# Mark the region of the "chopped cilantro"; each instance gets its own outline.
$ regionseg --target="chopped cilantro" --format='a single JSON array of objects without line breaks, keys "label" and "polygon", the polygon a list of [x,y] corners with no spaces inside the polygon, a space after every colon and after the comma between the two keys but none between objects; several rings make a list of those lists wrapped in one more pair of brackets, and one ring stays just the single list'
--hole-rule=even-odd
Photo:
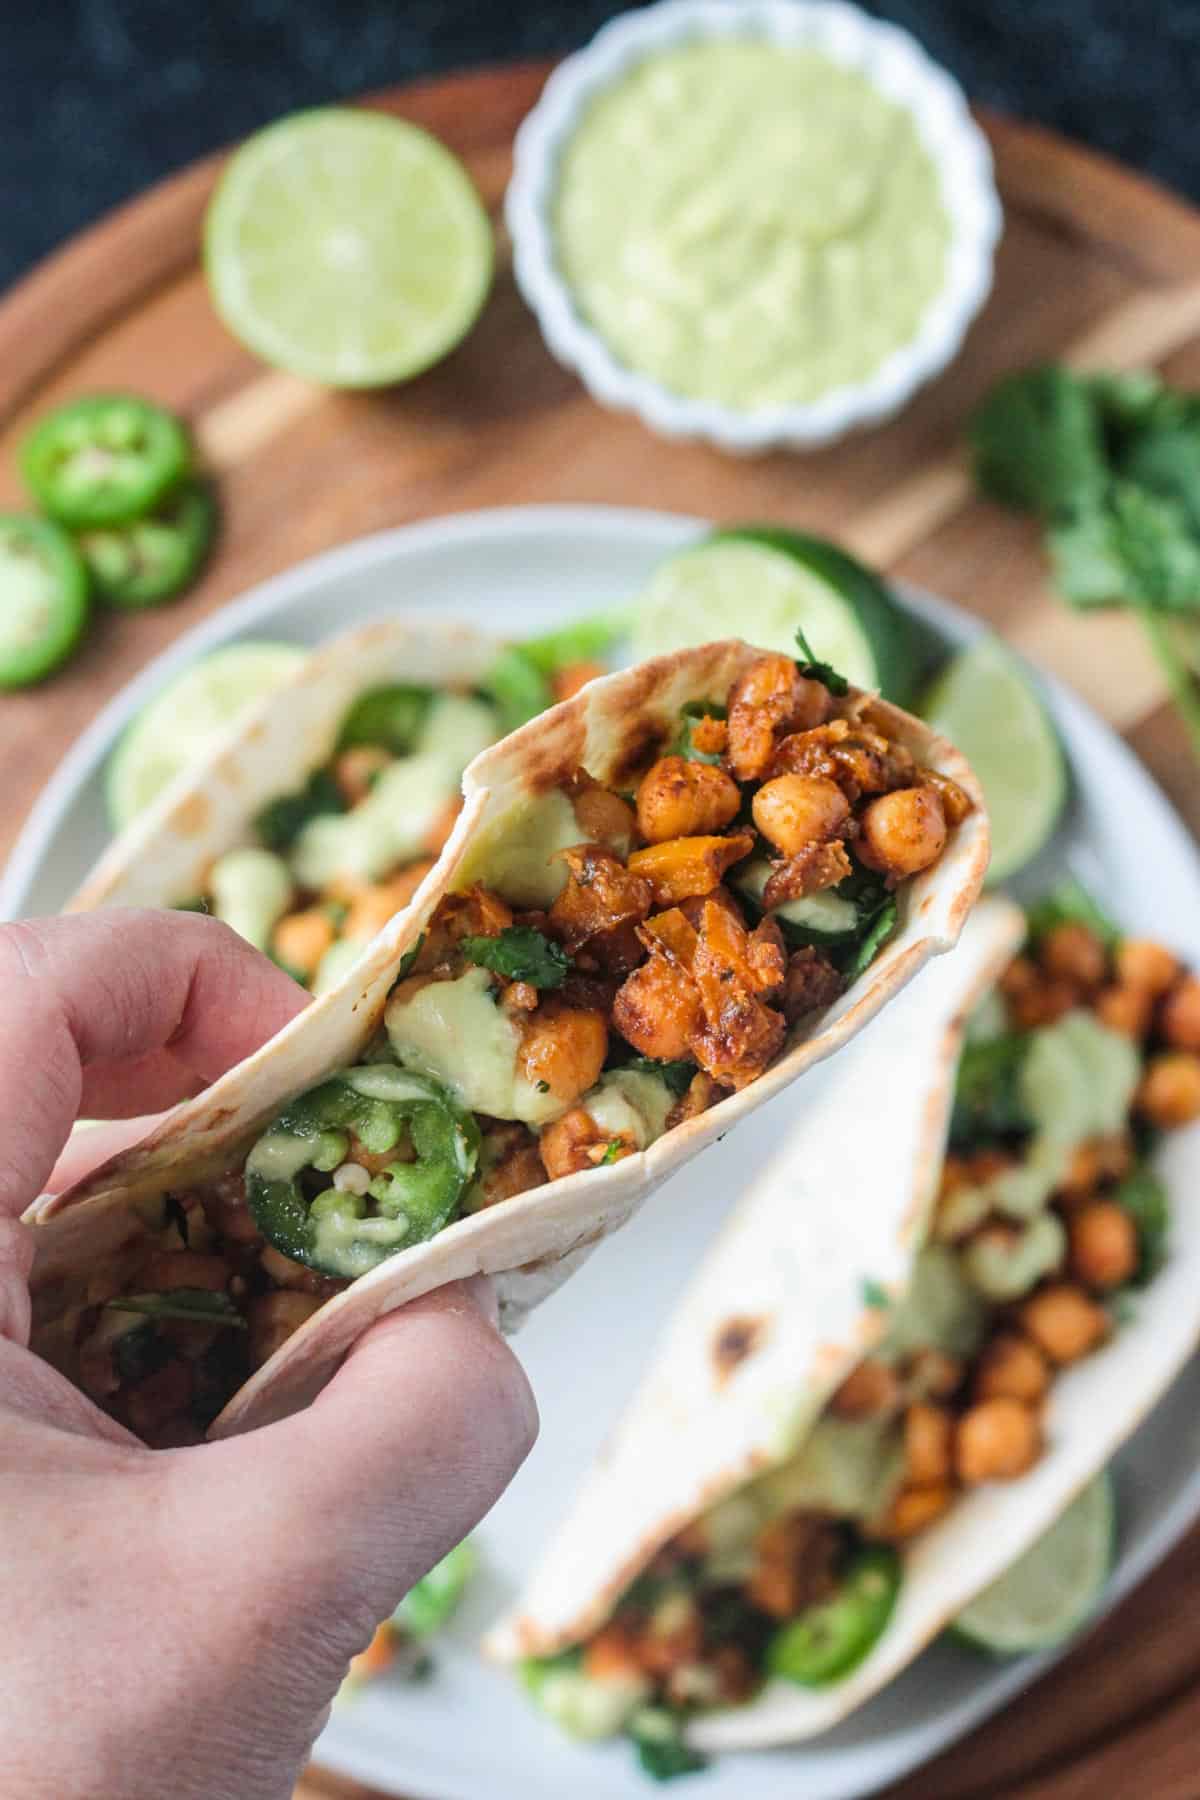
[{"label": "chopped cilantro", "polygon": [[264,847],[277,852],[289,849],[304,827],[314,818],[320,815],[342,813],[345,809],[341,793],[329,772],[318,768],[301,789],[280,796],[262,809],[253,823]]},{"label": "chopped cilantro", "polygon": [[549,1082],[543,1079],[539,1079],[535,1084],[537,1092],[544,1094],[550,1092],[550,1086]]},{"label": "chopped cilantro", "polygon": [[507,734],[525,724],[554,704],[554,696],[550,681],[522,646],[507,646],[496,658],[482,684],[483,693],[496,706],[503,732]]},{"label": "chopped cilantro", "polygon": [[469,961],[514,981],[524,982],[539,989],[552,989],[561,986],[571,968],[570,960],[561,946],[533,927],[517,925],[505,928],[496,937],[470,936],[461,940],[461,949]]},{"label": "chopped cilantro", "polygon": [[614,1163],[621,1158],[628,1146],[620,1138],[611,1140],[607,1145],[601,1161],[601,1166],[609,1165]]},{"label": "chopped cilantro", "polygon": [[826,687],[830,693],[836,696],[843,696],[849,691],[849,682],[828,663],[817,659],[801,627],[796,628],[796,638],[803,657],[797,661],[798,671],[803,677],[817,681]]},{"label": "chopped cilantro", "polygon": [[685,1745],[682,1734],[682,1720],[677,1714],[664,1707],[645,1706],[639,1709],[630,1724],[629,1731],[641,1769],[654,1780],[663,1781],[706,1768],[705,1759]]},{"label": "chopped cilantro", "polygon": [[434,692],[429,686],[412,684],[388,684],[367,691],[354,702],[343,721],[338,742],[339,749],[360,746],[380,747],[397,756],[408,755],[415,749],[433,704]]},{"label": "chopped cilantro", "polygon": [[842,970],[848,984],[853,982],[868,968],[882,948],[895,933],[898,923],[898,908],[895,898],[889,895],[883,903],[855,945]]},{"label": "chopped cilantro", "polygon": [[401,957],[397,975],[397,979],[402,979],[409,974],[423,947],[425,940],[425,933],[421,933],[415,943]]},{"label": "chopped cilantro", "polygon": [[890,1295],[884,1286],[873,1278],[864,1277],[861,1284],[861,1294],[864,1305],[873,1310],[888,1310],[892,1304]]},{"label": "chopped cilantro", "polygon": [[1021,1092],[1020,1075],[1030,1041],[1028,1034],[1006,1033],[998,1037],[967,1043],[959,1060],[949,1141],[957,1149],[968,1149],[1029,1130],[1031,1126]]},{"label": "chopped cilantro", "polygon": [[1097,936],[1111,952],[1121,941],[1121,933],[1079,881],[1069,878],[1060,883],[1027,911],[1028,940],[1035,948],[1049,932],[1064,923],[1083,924]]},{"label": "chopped cilantro", "polygon": [[693,1063],[686,1060],[667,1060],[638,1055],[620,1066],[634,1071],[646,1073],[660,1077],[677,1097],[682,1096],[687,1090],[697,1071]]},{"label": "chopped cilantro", "polygon": [[123,1295],[106,1302],[105,1307],[110,1310],[141,1314],[154,1319],[173,1319],[231,1326],[243,1330],[246,1323],[229,1294],[201,1289],[179,1288],[167,1292]]},{"label": "chopped cilantro", "polygon": [[1167,1242],[1170,1220],[1168,1194],[1160,1177],[1149,1168],[1141,1167],[1135,1169],[1119,1186],[1114,1196],[1115,1200],[1132,1218],[1137,1231],[1139,1251],[1138,1266],[1130,1282],[1133,1287],[1144,1287],[1159,1273],[1167,1258]]}]

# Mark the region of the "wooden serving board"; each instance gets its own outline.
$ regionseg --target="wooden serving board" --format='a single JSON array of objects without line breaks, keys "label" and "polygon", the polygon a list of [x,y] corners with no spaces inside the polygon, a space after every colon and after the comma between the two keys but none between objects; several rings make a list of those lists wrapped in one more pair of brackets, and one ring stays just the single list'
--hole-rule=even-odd
[{"label": "wooden serving board", "polygon": [[[188,416],[220,488],[224,523],[218,551],[200,586],[173,608],[100,619],[82,656],[46,688],[0,698],[0,856],[6,855],[33,799],[73,738],[112,694],[181,632],[255,582],[307,556],[367,532],[435,514],[523,501],[645,504],[727,520],[774,519],[837,535],[864,556],[981,614],[1033,658],[1065,678],[1125,735],[1200,832],[1200,783],[1136,625],[1125,617],[1077,619],[1051,598],[1031,526],[973,500],[959,439],[963,417],[998,373],[1044,357],[1108,367],[1157,366],[1174,381],[1200,388],[1200,212],[1113,164],[1040,131],[987,117],[1007,219],[994,294],[957,364],[890,425],[819,453],[735,461],[706,448],[660,442],[633,419],[602,412],[546,352],[512,282],[503,230],[496,287],[477,330],[441,367],[396,392],[334,396],[262,367],[226,335],[209,307],[199,260],[200,221],[222,159],[206,160],[116,213],[49,260],[0,303],[0,508],[23,504],[11,453],[26,424],[46,407],[81,391],[125,386],[155,396]],[[1103,1795],[1195,1800],[1200,1709],[1200,1531],[1049,1680],[893,1793],[892,1800],[1093,1800]],[[432,129],[464,158],[494,214],[508,178],[513,130],[538,95],[548,67],[538,64],[477,73],[383,95],[374,102]],[[313,1771],[299,1794],[371,1800],[366,1791]]]}]

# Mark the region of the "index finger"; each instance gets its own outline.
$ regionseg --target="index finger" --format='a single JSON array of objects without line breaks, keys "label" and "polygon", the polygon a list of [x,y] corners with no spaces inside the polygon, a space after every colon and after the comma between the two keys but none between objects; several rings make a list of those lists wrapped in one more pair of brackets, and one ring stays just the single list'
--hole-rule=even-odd
[{"label": "index finger", "polygon": [[94,1097],[112,1099],[113,1069],[129,1077],[120,1111],[153,1110],[206,1084],[259,1047],[302,1009],[307,997],[287,976],[220,923],[200,915],[116,909],[84,916],[23,922],[0,928],[0,1150],[0,1214],[18,1215],[43,1187],[79,1113]]}]

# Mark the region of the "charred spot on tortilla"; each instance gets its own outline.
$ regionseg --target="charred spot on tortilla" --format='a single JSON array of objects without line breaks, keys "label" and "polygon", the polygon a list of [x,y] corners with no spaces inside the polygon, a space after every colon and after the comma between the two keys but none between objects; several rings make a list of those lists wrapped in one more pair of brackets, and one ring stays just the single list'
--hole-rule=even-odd
[{"label": "charred spot on tortilla", "polygon": [[608,785],[619,790],[625,790],[642,774],[668,740],[668,730],[662,723],[642,718],[633,718],[622,722],[616,748],[608,770]]},{"label": "charred spot on tortilla", "polygon": [[198,836],[207,828],[210,817],[210,802],[204,794],[196,792],[187,796],[177,807],[172,817],[172,824],[182,837]]},{"label": "charred spot on tortilla", "polygon": [[713,1341],[712,1356],[717,1384],[722,1385],[745,1359],[760,1347],[767,1333],[768,1321],[764,1318],[737,1316],[728,1320],[718,1330]]}]

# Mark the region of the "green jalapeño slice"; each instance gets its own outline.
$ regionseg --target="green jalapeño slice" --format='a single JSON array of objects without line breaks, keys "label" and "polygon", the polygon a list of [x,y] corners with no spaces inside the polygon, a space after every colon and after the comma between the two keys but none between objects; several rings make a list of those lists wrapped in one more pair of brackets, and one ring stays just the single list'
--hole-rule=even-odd
[{"label": "green jalape\u00f1o slice", "polygon": [[190,443],[182,423],[167,411],[133,394],[94,395],[68,404],[47,415],[31,430],[20,450],[20,465],[28,488],[46,512],[59,523],[76,528],[124,524],[152,510],[185,475],[190,462]]},{"label": "green jalape\u00f1o slice", "polygon": [[73,652],[83,632],[88,613],[88,579],[83,561],[68,535],[51,522],[24,515],[0,513],[0,688],[21,688],[43,680]]},{"label": "green jalape\u00f1o slice", "polygon": [[82,531],[77,540],[88,567],[96,594],[110,604],[130,610],[153,606],[172,598],[193,580],[212,542],[216,510],[210,491],[198,482],[188,482],[150,515],[125,524]]},{"label": "green jalape\u00f1o slice", "polygon": [[820,1687],[845,1677],[863,1661],[885,1630],[898,1596],[901,1578],[899,1559],[893,1550],[884,1546],[861,1550],[847,1568],[838,1591],[828,1602],[811,1607],[777,1632],[767,1651],[768,1672],[806,1687]]},{"label": "green jalape\u00f1o slice", "polygon": [[283,1254],[328,1275],[355,1280],[401,1249],[432,1237],[451,1221],[478,1160],[479,1128],[438,1083],[383,1062],[347,1069],[291,1103],[255,1144],[246,1162],[246,1201],[262,1233]]}]

